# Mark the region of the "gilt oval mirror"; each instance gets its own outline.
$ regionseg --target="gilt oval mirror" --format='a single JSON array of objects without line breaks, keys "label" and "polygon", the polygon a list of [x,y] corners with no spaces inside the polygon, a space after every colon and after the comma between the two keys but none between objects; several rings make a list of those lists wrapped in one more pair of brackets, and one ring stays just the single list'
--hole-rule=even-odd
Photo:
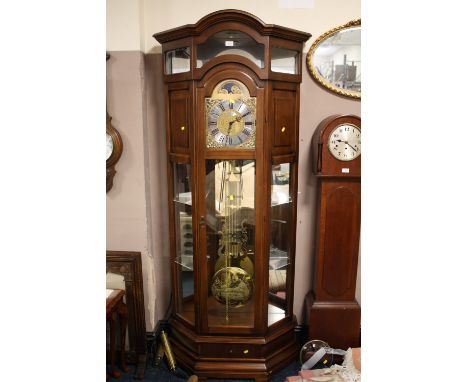
[{"label": "gilt oval mirror", "polygon": [[308,69],[314,79],[322,86],[331,91],[352,98],[361,99],[361,20],[359,19],[333,29],[320,36],[312,45],[307,55],[306,61]]}]

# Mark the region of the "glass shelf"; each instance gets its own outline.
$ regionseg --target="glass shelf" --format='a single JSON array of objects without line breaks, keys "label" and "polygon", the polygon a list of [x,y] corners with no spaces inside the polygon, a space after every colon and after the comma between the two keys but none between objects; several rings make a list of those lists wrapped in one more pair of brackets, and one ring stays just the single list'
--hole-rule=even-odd
[{"label": "glass shelf", "polygon": [[277,270],[282,269],[286,267],[290,264],[290,261],[287,252],[271,246],[270,248],[269,269],[272,270]]},{"label": "glass shelf", "polygon": [[183,193],[179,193],[173,200],[174,202],[183,204],[191,206],[192,204],[192,197],[191,192],[185,192]]},{"label": "glass shelf", "polygon": [[182,268],[182,271],[193,271],[193,254],[189,255],[185,255],[177,256],[175,260],[175,263],[179,264]]},{"label": "glass shelf", "polygon": [[292,203],[292,199],[290,195],[289,194],[289,183],[288,185],[280,186],[273,186],[272,189],[271,202],[271,206],[275,206],[285,204]]}]

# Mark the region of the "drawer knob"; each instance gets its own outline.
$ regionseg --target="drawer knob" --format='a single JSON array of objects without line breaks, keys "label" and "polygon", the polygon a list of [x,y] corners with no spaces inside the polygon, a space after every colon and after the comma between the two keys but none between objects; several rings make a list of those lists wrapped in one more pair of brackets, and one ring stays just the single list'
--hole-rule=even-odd
[{"label": "drawer knob", "polygon": [[283,134],[286,130],[286,127],[283,126],[281,129],[281,131]]},{"label": "drawer knob", "polygon": [[185,129],[185,126],[181,126],[180,129],[182,131],[186,130]]}]

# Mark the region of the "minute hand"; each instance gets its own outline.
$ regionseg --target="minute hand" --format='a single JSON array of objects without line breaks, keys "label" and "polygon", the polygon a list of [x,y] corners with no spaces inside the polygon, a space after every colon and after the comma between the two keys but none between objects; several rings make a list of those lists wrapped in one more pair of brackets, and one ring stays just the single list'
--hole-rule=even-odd
[{"label": "minute hand", "polygon": [[356,153],[357,151],[357,150],[347,142],[345,142],[348,146],[352,148]]},{"label": "minute hand", "polygon": [[358,151],[353,147],[353,146],[348,143],[348,141],[336,140],[341,143],[342,142],[346,144],[350,147],[356,152]]}]

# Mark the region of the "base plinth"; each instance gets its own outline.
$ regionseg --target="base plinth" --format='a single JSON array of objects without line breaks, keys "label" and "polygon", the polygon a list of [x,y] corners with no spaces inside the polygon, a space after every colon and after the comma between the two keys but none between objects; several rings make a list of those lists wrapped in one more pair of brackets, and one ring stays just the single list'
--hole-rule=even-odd
[{"label": "base plinth", "polygon": [[211,378],[226,379],[250,379],[254,378],[256,382],[266,382],[271,375],[285,367],[298,357],[299,344],[296,340],[294,329],[296,321],[295,320],[264,337],[251,336],[197,335],[190,329],[173,318],[170,322],[171,328],[170,340],[177,364],[196,375],[201,379]]},{"label": "base plinth", "polygon": [[310,291],[306,297],[306,317],[309,327],[309,332],[308,334],[309,340],[318,339],[325,341],[332,347],[346,350],[349,347],[360,347],[360,323],[361,309],[357,301],[314,301],[313,295]]}]

